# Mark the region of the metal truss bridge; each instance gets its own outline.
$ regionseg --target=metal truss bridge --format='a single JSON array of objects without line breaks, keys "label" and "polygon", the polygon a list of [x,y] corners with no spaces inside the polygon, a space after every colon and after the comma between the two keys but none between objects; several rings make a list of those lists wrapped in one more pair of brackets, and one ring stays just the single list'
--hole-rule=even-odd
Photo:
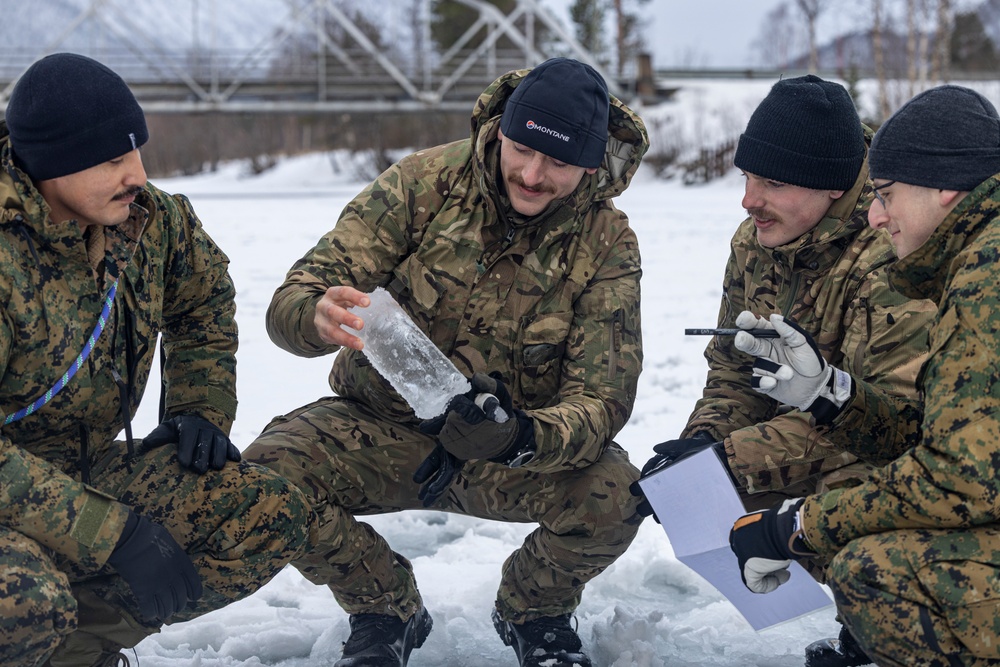
[{"label": "metal truss bridge", "polygon": [[[35,14],[5,15],[8,33],[0,36],[0,110],[4,109],[13,85],[31,63],[50,52],[70,51],[92,56],[108,65],[126,80],[147,112],[173,113],[208,112],[384,113],[388,112],[467,111],[484,88],[499,75],[511,69],[533,66],[552,56],[564,55],[589,63],[604,75],[613,93],[622,94],[621,86],[576,40],[567,28],[536,0],[518,0],[508,15],[484,0],[456,0],[475,17],[472,26],[445,50],[431,49],[429,0],[139,0],[74,0],[67,15],[39,18],[37,8],[49,3],[19,3],[34,7]],[[234,11],[267,13],[244,25],[258,28],[257,41],[247,44],[251,28],[241,29]],[[396,32],[388,38],[373,33],[372,25],[388,25],[385,13],[397,11]],[[366,11],[384,15],[375,22],[357,19]],[[48,22],[35,34],[28,28],[31,19]]]}]

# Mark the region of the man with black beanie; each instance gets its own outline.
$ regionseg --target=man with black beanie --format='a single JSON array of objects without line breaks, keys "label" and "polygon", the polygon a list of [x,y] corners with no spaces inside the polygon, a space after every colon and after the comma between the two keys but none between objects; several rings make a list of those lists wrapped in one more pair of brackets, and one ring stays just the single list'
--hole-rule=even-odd
[{"label": "man with black beanie", "polygon": [[[158,631],[164,623],[190,619],[254,592],[281,569],[307,539],[311,514],[302,493],[266,468],[244,461],[227,435],[236,411],[234,291],[227,259],[206,233],[185,196],[167,194],[147,182],[139,150],[149,138],[143,111],[123,80],[106,66],[82,55],[58,53],[35,62],[14,85],[0,129],[0,382],[0,642],[0,665],[19,667],[80,667],[129,665],[121,650]],[[131,422],[150,373],[160,335],[165,356],[162,423],[142,440],[132,438]]]},{"label": "man with black beanie", "polygon": [[[892,285],[909,297],[934,300],[938,310],[930,330],[930,355],[921,371],[919,388],[924,398],[923,419],[917,424],[901,419],[889,425],[898,438],[916,445],[861,485],[788,501],[785,506],[741,518],[730,538],[742,566],[755,561],[760,576],[779,579],[791,560],[809,552],[830,560],[828,581],[846,627],[879,666],[1000,665],[1000,521],[998,517],[1000,442],[1000,335],[1000,125],[1000,116],[991,102],[971,89],[947,84],[921,93],[902,106],[876,133],[870,149],[870,168],[877,196],[868,213],[870,226],[889,236],[899,258],[890,271]],[[811,337],[792,327],[777,327],[783,336],[767,349],[753,349],[752,339],[742,341],[758,358],[756,373],[760,387],[788,405],[801,405],[800,397],[823,391],[831,377],[846,390],[831,427],[846,438],[865,442],[882,420],[875,415],[892,415],[894,400],[880,387],[826,363],[811,351]]]},{"label": "man with black beanie", "polygon": [[[914,420],[920,413],[914,380],[927,351],[926,327],[934,311],[932,303],[909,300],[889,288],[885,267],[894,257],[884,236],[867,226],[865,216],[873,195],[865,157],[871,133],[861,122],[847,90],[839,84],[810,75],[778,81],[750,117],[733,159],[746,178],[743,206],[748,214],[732,239],[717,326],[749,329],[765,325],[769,317],[787,317],[814,336],[822,358],[851,370],[894,396],[896,410]],[[822,401],[793,411],[754,391],[746,370],[752,359],[734,347],[732,338],[714,337],[705,352],[709,367],[705,389],[679,438],[653,446],[656,453],[643,469],[646,474],[693,450],[714,446],[724,455],[747,510],[770,506],[781,498],[854,483],[899,454],[905,445],[895,442],[888,431],[879,441],[861,446],[828,427]],[[807,667],[867,664],[867,659],[843,632],[841,640],[822,640],[807,648]],[[813,577],[824,580],[824,561],[804,562]]]},{"label": "man with black beanie", "polygon": [[[336,353],[330,378],[334,394],[274,420],[245,452],[307,490],[320,518],[319,542],[293,564],[311,581],[329,587],[349,617],[351,632],[334,667],[402,667],[431,632],[432,617],[424,605],[409,561],[361,519],[364,515],[423,508],[538,526],[505,562],[493,612],[494,627],[524,667],[590,667],[572,619],[586,585],[625,552],[642,522],[628,488],[639,474],[614,438],[631,414],[642,357],[639,300],[640,261],[636,238],[613,199],[627,188],[648,146],[644,125],[634,112],[608,92],[605,80],[592,66],[567,58],[552,58],[531,69],[504,73],[481,94],[472,111],[472,133],[467,139],[419,151],[396,162],[347,205],[336,224],[290,271],[270,302],[267,324],[272,341],[291,353],[309,358]],[[354,333],[378,315],[367,293],[382,287],[471,382],[469,393],[455,397],[437,416],[416,412],[371,365]],[[509,420],[489,420],[475,402],[487,393],[497,397]]]}]

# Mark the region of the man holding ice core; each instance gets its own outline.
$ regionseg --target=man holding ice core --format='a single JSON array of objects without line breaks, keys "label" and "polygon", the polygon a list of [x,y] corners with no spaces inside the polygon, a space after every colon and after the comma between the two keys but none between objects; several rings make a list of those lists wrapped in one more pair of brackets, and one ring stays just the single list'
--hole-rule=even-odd
[{"label": "man holding ice core", "polygon": [[[356,516],[425,507],[498,520],[539,524],[505,563],[494,612],[494,627],[524,665],[591,665],[570,622],[586,583],[613,563],[631,543],[642,520],[628,489],[639,473],[613,439],[631,414],[641,362],[639,303],[640,260],[635,235],[611,200],[626,188],[649,144],[641,119],[612,95],[593,67],[560,57],[527,71],[509,72],[490,85],[475,104],[471,138],[421,151],[398,161],[348,204],[334,228],[292,268],[272,299],[266,324],[277,345],[301,357],[338,353],[330,378],[335,394],[272,421],[243,455],[277,470],[305,491],[321,520],[317,545],[294,564],[310,581],[329,586],[350,617],[351,633],[337,667],[405,665],[410,651],[422,644],[432,627],[407,560]],[[364,358],[360,339],[342,327],[363,330],[369,291],[383,286],[474,386],[471,393],[455,400],[443,416],[423,422]],[[471,401],[483,391],[496,395],[511,418],[502,424],[486,420]]]}]

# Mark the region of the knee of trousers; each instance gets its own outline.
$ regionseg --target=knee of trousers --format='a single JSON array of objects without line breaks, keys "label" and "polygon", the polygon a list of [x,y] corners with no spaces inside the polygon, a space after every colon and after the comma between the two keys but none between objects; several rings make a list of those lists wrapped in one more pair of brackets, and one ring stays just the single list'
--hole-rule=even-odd
[{"label": "knee of trousers", "polygon": [[67,575],[58,569],[42,547],[32,539],[7,528],[0,528],[0,664],[34,664],[30,656],[38,662],[53,651],[77,626],[77,603],[73,596]]},{"label": "knee of trousers", "polygon": [[837,553],[830,561],[826,571],[826,582],[831,588],[837,599],[845,602],[858,600],[860,596],[868,598],[875,582],[868,571],[875,567],[871,555],[866,548],[863,539],[852,541]]},{"label": "knee of trousers", "polygon": [[[315,532],[315,517],[303,492],[297,487],[275,472],[263,466],[243,461],[236,466],[227,466],[226,470],[232,467],[242,493],[231,495],[232,500],[242,495],[241,500],[228,508],[229,520],[226,525],[235,520],[238,532],[270,552],[272,557],[284,559],[298,553],[309,540],[311,534]],[[236,541],[236,534],[231,538]]]},{"label": "knee of trousers", "polygon": [[599,461],[588,467],[565,474],[567,478],[556,481],[555,486],[560,499],[542,522],[549,529],[561,534],[579,534],[583,532],[608,544],[630,543],[638,530],[642,517],[637,512],[638,498],[631,494],[629,487],[639,476],[639,472],[629,461],[623,451],[609,449]]}]

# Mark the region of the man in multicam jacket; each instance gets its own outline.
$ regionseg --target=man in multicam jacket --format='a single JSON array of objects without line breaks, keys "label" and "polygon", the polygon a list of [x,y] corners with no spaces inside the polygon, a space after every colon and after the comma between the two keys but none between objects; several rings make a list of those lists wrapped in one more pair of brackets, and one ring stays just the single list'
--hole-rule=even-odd
[{"label": "man in multicam jacket", "polygon": [[[190,619],[255,591],[286,564],[307,538],[310,513],[302,493],[267,469],[244,461],[226,436],[236,410],[234,292],[225,256],[207,235],[185,197],[168,195],[147,183],[138,149],[148,138],[143,112],[121,78],[91,58],[57,53],[33,64],[15,86],[0,126],[0,384],[0,638],[0,663],[8,667],[84,667],[129,664],[121,650],[158,631],[164,622]],[[165,353],[165,420],[144,441],[133,441],[130,422],[142,396],[161,332]],[[127,441],[114,440],[124,427]]]},{"label": "man in multicam jacket", "polygon": [[[920,414],[914,380],[927,351],[926,329],[934,311],[932,302],[907,299],[889,286],[885,266],[895,257],[884,235],[867,227],[865,216],[872,198],[865,155],[870,134],[860,122],[852,100],[843,86],[811,75],[778,81],[754,112],[739,142],[734,161],[747,178],[742,204],[749,214],[732,239],[718,326],[749,328],[773,313],[781,313],[813,335],[825,359],[879,386],[895,397],[893,412],[915,424]],[[910,443],[897,440],[891,420],[878,425],[878,437],[867,440],[863,447],[805,412],[788,408],[752,390],[748,370],[752,358],[734,348],[732,338],[714,337],[705,352],[710,368],[704,391],[679,439],[659,444],[644,473],[692,449],[720,442],[747,510],[768,507],[782,498],[848,484],[868,476],[875,467],[890,462]],[[827,664],[836,645],[825,639],[807,647],[807,665]],[[822,581],[824,563],[805,563],[812,574]],[[864,664],[848,660],[829,664]]]},{"label": "man in multicam jacket", "polygon": [[[887,233],[900,258],[891,269],[891,282],[905,294],[937,302],[937,315],[930,327],[930,353],[919,379],[925,409],[915,445],[860,486],[787,501],[782,506],[743,517],[736,524],[730,539],[751,590],[781,583],[790,560],[813,552],[831,560],[828,581],[846,627],[878,665],[942,667],[1000,665],[1000,476],[1000,399],[997,369],[1000,365],[1000,342],[996,324],[1000,298],[1000,117],[990,101],[970,89],[947,84],[917,95],[881,126],[872,143],[869,164],[878,199],[868,212],[871,226]],[[794,406],[823,401],[834,415],[831,427],[845,438],[870,441],[874,425],[885,429],[892,402],[882,387],[827,363],[812,351],[809,335],[778,319],[773,324],[783,337],[764,347],[748,335],[737,344],[760,357],[755,365],[756,385],[777,399]],[[895,430],[901,434],[914,431],[911,423],[903,419]]]},{"label": "man in multicam jacket", "polygon": [[[634,234],[611,200],[626,188],[648,144],[643,124],[633,112],[608,93],[604,80],[588,65],[558,57],[527,71],[506,73],[487,88],[475,105],[472,138],[414,153],[391,167],[346,207],[334,229],[294,265],[275,294],[268,313],[268,332],[279,346],[299,356],[319,356],[341,350],[334,362],[330,383],[336,394],[273,421],[246,451],[246,457],[267,464],[306,490],[320,518],[319,545],[294,563],[312,582],[329,586],[350,617],[352,632],[338,666],[405,665],[410,650],[423,642],[431,627],[408,561],[355,516],[423,507],[505,521],[534,522],[540,525],[505,563],[494,615],[496,629],[524,665],[591,665],[570,622],[586,583],[614,562],[632,541],[642,521],[628,487],[639,475],[613,438],[630,417],[641,364],[639,304],[640,259]],[[443,416],[423,423],[363,357],[361,341],[340,326],[361,329],[370,290],[384,286],[429,338],[474,384],[471,394],[454,399]],[[497,395],[511,418],[501,425],[485,419],[471,399],[486,392]]]}]

